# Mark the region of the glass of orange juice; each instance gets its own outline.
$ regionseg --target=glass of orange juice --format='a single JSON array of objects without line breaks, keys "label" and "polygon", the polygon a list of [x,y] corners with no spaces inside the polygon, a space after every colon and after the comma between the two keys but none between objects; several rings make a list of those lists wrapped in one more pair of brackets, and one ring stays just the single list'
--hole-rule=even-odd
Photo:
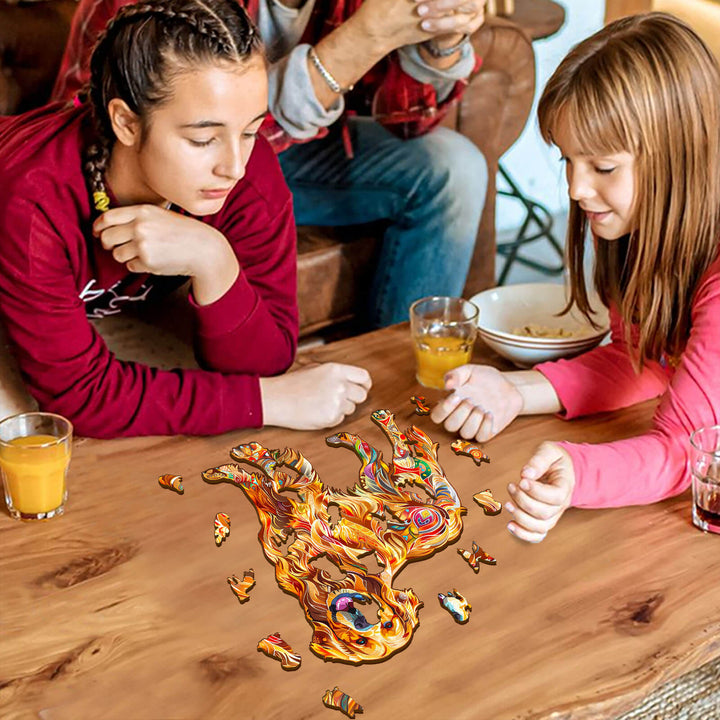
[{"label": "glass of orange juice", "polygon": [[410,308],[411,333],[413,338],[417,367],[416,377],[419,383],[426,387],[440,389],[444,389],[444,375],[450,370],[469,362],[477,332],[478,308],[472,303],[461,298],[436,296],[423,298],[413,303]]},{"label": "glass of orange juice", "polygon": [[6,504],[12,518],[25,520],[48,519],[63,513],[67,496],[66,477],[71,455],[72,436],[73,428],[68,420],[56,414],[41,412],[30,412],[12,416],[0,421],[0,466],[4,487]]}]

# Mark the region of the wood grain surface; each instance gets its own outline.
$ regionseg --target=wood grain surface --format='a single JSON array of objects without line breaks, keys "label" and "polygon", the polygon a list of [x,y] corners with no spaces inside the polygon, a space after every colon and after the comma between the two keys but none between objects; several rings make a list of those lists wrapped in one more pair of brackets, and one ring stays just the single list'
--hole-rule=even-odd
[{"label": "wood grain surface", "polygon": [[[0,717],[50,720],[204,718],[304,719],[343,717],[321,704],[324,691],[337,685],[364,706],[363,718],[407,718],[491,720],[612,717],[637,703],[649,690],[719,655],[720,607],[720,539],[692,528],[688,495],[652,506],[600,511],[570,510],[543,544],[529,545],[515,539],[506,531],[507,513],[488,518],[472,500],[472,494],[489,487],[502,502],[525,459],[542,439],[601,441],[634,435],[648,426],[653,405],[568,423],[552,417],[521,419],[485,447],[492,461],[479,467],[450,451],[451,436],[413,413],[408,397],[423,390],[415,383],[408,329],[400,326],[305,353],[301,362],[330,359],[367,366],[375,382],[370,398],[342,428],[357,433],[387,453],[390,446],[368,417],[379,406],[393,410],[402,428],[414,422],[441,444],[440,461],[468,510],[460,541],[428,559],[410,564],[399,575],[398,586],[412,588],[425,603],[411,645],[382,663],[355,666],[323,661],[309,651],[311,630],[296,599],[280,591],[257,538],[260,525],[252,506],[238,487],[204,484],[200,471],[227,461],[231,446],[254,439],[272,448],[289,445],[303,451],[325,482],[342,488],[354,483],[360,463],[350,452],[325,446],[325,433],[264,429],[208,438],[172,437],[75,442],[69,481],[70,495],[65,516],[48,522],[22,523],[0,513]],[[303,657],[300,669],[290,672],[255,649],[259,639],[276,631]],[[460,627],[439,604],[436,594],[457,588],[473,606],[469,624]],[[475,575],[456,552],[474,540],[499,561]],[[257,581],[248,602],[239,604],[225,579],[253,567]],[[218,549],[213,539],[213,518],[218,511],[231,515],[230,538]],[[158,487],[159,474],[183,475],[184,496]]]}]

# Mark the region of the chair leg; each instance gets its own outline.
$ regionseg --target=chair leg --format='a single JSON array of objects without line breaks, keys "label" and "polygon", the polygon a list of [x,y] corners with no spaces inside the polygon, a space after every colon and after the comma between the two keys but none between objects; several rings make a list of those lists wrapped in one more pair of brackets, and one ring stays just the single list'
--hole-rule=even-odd
[{"label": "chair leg", "polygon": [[[518,262],[544,274],[552,276],[561,274],[564,269],[564,250],[552,233],[553,219],[549,210],[544,205],[525,196],[515,181],[503,165],[499,163],[498,170],[510,190],[499,190],[497,194],[518,200],[524,207],[526,212],[524,220],[514,239],[506,243],[498,244],[496,251],[506,257],[497,285],[504,285],[513,263]],[[546,239],[561,261],[559,265],[542,263],[519,254],[519,250],[525,245],[543,238]],[[535,233],[528,234],[531,223],[535,223],[538,229]]]}]

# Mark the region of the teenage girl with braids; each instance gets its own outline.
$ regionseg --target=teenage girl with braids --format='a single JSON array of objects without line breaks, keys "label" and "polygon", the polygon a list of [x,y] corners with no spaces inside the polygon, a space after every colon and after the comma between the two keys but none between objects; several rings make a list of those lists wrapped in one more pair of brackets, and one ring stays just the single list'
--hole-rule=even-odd
[{"label": "teenage girl with braids", "polygon": [[537,110],[543,137],[558,147],[566,167],[570,198],[568,251],[572,298],[587,312],[588,294],[582,268],[588,229],[596,245],[595,287],[610,310],[613,342],[572,359],[541,364],[532,370],[503,373],[489,367],[468,365],[446,374],[446,388],[453,392],[433,410],[432,417],[450,430],[485,441],[508,425],[517,415],[555,412],[567,418],[614,410],[661,396],[651,427],[644,435],[597,444],[543,442],[509,486],[510,532],[527,541],[541,541],[568,507],[607,507],[650,503],[685,491],[691,482],[687,466],[691,430],[720,423],[720,67],[710,51],[690,28],[670,15],[653,13],[616,21],[578,45],[559,66],[545,88]]},{"label": "teenage girl with braids", "polygon": [[[92,53],[89,101],[78,108],[50,106],[0,124],[0,315],[26,385],[41,407],[67,416],[81,435],[104,437],[150,434],[209,434],[264,424],[310,429],[334,425],[365,399],[371,381],[365,370],[345,365],[322,365],[283,375],[293,360],[297,338],[295,230],[290,195],[272,149],[256,135],[267,109],[267,74],[257,31],[234,0],[152,0],[121,9]],[[179,286],[190,278],[189,302],[194,316],[196,354],[202,369],[165,371],[115,359],[87,318],[116,313],[124,302],[143,300]]]}]

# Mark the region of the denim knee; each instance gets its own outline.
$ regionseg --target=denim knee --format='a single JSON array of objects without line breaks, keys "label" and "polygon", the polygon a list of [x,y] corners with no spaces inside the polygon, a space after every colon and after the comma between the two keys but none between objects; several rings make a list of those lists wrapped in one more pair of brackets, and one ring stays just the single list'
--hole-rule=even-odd
[{"label": "denim knee", "polygon": [[409,141],[418,144],[418,162],[422,164],[427,175],[417,188],[417,198],[422,203],[430,202],[441,205],[457,219],[464,217],[473,226],[477,226],[484,206],[488,182],[488,170],[485,158],[479,148],[465,136],[444,127],[439,127],[427,135]]}]

